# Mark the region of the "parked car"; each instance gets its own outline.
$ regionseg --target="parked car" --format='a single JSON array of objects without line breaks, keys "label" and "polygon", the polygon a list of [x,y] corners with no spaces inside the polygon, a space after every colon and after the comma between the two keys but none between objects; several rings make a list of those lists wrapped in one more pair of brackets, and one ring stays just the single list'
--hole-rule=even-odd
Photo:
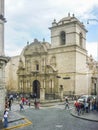
[{"label": "parked car", "polygon": [[85,99],[86,103],[89,98],[90,100],[95,98],[95,96],[91,95],[82,95],[78,100],[78,102],[83,102]]}]

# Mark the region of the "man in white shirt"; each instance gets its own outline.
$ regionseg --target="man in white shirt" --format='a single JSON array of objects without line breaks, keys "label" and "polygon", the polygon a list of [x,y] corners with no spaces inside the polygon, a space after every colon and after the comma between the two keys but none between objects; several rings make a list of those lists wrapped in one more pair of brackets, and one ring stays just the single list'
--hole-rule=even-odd
[{"label": "man in white shirt", "polygon": [[7,107],[6,110],[4,112],[4,128],[7,128],[8,126],[8,113],[9,109]]}]

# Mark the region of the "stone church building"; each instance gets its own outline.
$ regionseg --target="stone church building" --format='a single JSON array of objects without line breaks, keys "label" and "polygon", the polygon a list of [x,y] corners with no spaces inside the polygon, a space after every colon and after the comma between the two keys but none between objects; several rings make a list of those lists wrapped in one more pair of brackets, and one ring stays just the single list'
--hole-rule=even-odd
[{"label": "stone church building", "polygon": [[68,16],[63,18],[59,21],[54,20],[51,27],[49,28],[51,32],[51,44],[45,41],[45,39],[44,38],[42,42],[35,38],[33,42],[27,44],[19,56],[12,57],[6,67],[6,85],[8,92],[16,92],[26,94],[36,94],[38,98],[42,100],[47,99],[56,99],[62,96],[69,95],[73,95],[92,94],[96,94],[97,92],[97,77],[98,73],[97,66],[97,62],[93,59],[92,55],[88,56],[86,48],[86,35],[87,31],[83,23],[78,20],[74,15],[74,13],[71,17],[69,13]]}]

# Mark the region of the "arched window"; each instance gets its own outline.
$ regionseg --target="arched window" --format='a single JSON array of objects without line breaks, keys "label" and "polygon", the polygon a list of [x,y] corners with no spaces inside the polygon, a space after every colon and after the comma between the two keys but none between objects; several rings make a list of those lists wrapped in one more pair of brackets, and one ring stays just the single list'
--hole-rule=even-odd
[{"label": "arched window", "polygon": [[82,48],[83,44],[82,46],[83,42],[83,34],[81,32],[79,35],[79,44]]},{"label": "arched window", "polygon": [[63,31],[60,33],[61,45],[65,45],[66,43],[66,33]]},{"label": "arched window", "polygon": [[39,64],[36,64],[36,70],[39,70]]}]

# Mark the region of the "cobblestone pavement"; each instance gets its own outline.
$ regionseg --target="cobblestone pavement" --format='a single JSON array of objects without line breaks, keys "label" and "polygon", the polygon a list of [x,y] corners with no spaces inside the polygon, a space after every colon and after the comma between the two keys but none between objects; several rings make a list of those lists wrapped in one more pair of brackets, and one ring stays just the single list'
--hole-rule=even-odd
[{"label": "cobblestone pavement", "polygon": [[86,120],[82,120],[79,118],[73,117],[70,113],[71,109],[69,110],[70,109],[65,110],[63,105],[55,105],[57,106],[49,107],[37,110],[33,109],[27,109],[26,112],[24,111],[23,110],[22,114],[29,119],[32,123],[32,124],[25,127],[21,127],[17,129],[14,130],[98,130],[98,123],[96,122],[94,122]]},{"label": "cobblestone pavement", "polygon": [[[28,105],[24,105],[24,110],[20,111],[20,108],[18,103],[16,102],[14,103],[13,104],[11,108],[11,111],[9,111],[9,116],[8,120],[9,124],[8,129],[15,129],[20,127],[25,126],[28,124],[32,124],[31,123],[30,121],[26,119],[26,117],[22,115],[22,114],[28,110],[28,109],[31,110],[35,110],[34,106],[33,105],[29,107]],[[48,105],[50,104],[45,104],[43,108],[43,104],[41,108],[40,106],[40,109],[43,110],[50,108],[60,109],[63,110],[65,108],[63,103],[60,103],[60,106],[59,103],[54,103],[54,104],[53,106],[53,102],[52,104]],[[47,106],[49,107],[46,107]]]},{"label": "cobblestone pavement", "polygon": [[[71,127],[67,126],[68,129],[64,129],[66,128],[65,124],[67,125],[69,125],[63,122],[67,122],[68,124],[67,120],[72,121],[76,123],[75,120],[80,124],[80,122],[84,122],[83,120],[79,119],[80,118],[86,117],[87,118],[92,116],[93,119],[95,119],[94,116],[94,114],[92,113],[79,116],[76,115],[78,114],[74,112],[74,110],[72,114],[73,107],[73,103],[71,104],[70,105],[70,109],[65,110],[65,108],[64,103],[55,103],[53,106],[53,104],[42,106],[41,106],[39,110],[35,110],[34,106],[30,106],[24,105],[24,109],[25,110],[21,111],[20,110],[19,104],[15,102],[12,106],[12,110],[10,111],[9,112],[9,126],[7,130],[39,130],[59,130],[57,129],[66,130],[82,130],[82,127],[83,126],[78,127],[77,124],[75,127],[73,122],[71,125],[72,125]],[[98,128],[98,124],[97,124],[94,122],[93,124],[95,125],[93,129],[89,129],[91,128],[88,126],[90,124],[92,125],[92,122],[87,122],[88,124],[87,126],[86,122],[85,122],[85,126],[89,128],[85,129],[85,127],[83,130],[97,130]],[[75,116],[73,118],[70,114],[70,110],[71,112],[71,114]],[[45,126],[47,125],[49,128],[49,129]],[[96,116],[98,113],[95,113]],[[53,125],[53,121],[55,123]],[[48,106],[49,107],[46,107],[44,106]],[[55,127],[54,129],[54,125],[55,124]],[[77,117],[79,117],[78,118],[74,118]],[[49,123],[50,121],[51,123],[51,124]],[[97,115],[96,118],[98,117]],[[59,123],[58,121],[59,119]]]}]

